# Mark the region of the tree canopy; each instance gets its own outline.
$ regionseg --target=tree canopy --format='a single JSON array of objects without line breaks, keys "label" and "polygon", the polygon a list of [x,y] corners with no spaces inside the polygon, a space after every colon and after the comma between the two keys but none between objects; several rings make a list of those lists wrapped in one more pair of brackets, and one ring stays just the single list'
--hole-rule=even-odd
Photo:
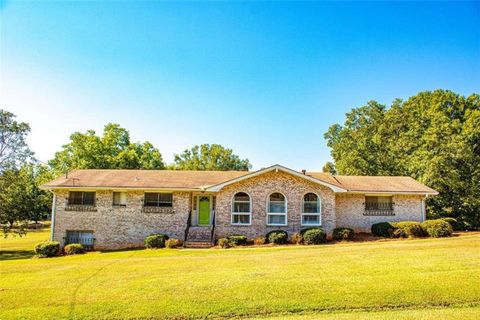
[{"label": "tree canopy", "polygon": [[422,92],[404,101],[396,99],[389,108],[374,101],[368,102],[365,106],[354,109],[347,114],[344,125],[333,124],[325,135],[335,163],[335,168],[339,174],[356,175],[406,175],[417,179],[438,191],[441,195],[428,199],[428,208],[430,216],[451,216],[459,218],[476,226],[480,225],[480,149],[480,95],[474,94],[467,97],[445,90],[438,90],[431,92]]},{"label": "tree canopy", "polygon": [[164,169],[165,165],[163,161],[161,153],[148,141],[141,143],[132,143],[130,140],[130,135],[128,131],[117,124],[109,124],[105,125],[102,136],[97,136],[94,130],[89,130],[85,133],[74,132],[70,137],[70,142],[62,147],[62,150],[56,153],[54,159],[49,161],[49,165],[58,173],[73,169]]},{"label": "tree canopy", "polygon": [[233,170],[247,170],[251,168],[251,165],[248,159],[240,159],[239,156],[234,154],[232,150],[217,144],[203,144],[199,146],[197,145],[188,150],[186,150],[181,154],[174,154],[174,162],[173,169],[182,170],[218,170],[222,171]]},{"label": "tree canopy", "polygon": [[16,168],[20,166],[23,162],[33,155],[26,143],[26,138],[30,130],[29,124],[22,122],[18,122],[15,120],[16,116],[13,113],[0,109],[0,173],[7,169]]}]

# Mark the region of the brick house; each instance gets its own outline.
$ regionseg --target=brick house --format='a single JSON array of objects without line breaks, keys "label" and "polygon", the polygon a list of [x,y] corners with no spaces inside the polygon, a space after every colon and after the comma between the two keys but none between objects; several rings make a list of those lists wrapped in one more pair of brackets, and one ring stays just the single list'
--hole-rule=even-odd
[{"label": "brick house", "polygon": [[240,233],[250,238],[264,235],[269,231],[277,229],[286,230],[290,235],[306,227],[321,226],[330,236],[334,227],[348,227],[367,233],[373,223],[385,221],[423,221],[425,217],[425,198],[438,193],[434,190],[409,177],[351,176],[334,176],[327,173],[294,171],[279,164],[253,172],[243,171],[182,171],[160,170],[75,170],[42,186],[54,193],[52,212],[52,239],[62,243],[80,242],[98,249],[112,249],[143,246],[144,238],[153,233],[163,233],[175,238],[186,240],[188,244],[203,243],[209,244],[216,238]]}]

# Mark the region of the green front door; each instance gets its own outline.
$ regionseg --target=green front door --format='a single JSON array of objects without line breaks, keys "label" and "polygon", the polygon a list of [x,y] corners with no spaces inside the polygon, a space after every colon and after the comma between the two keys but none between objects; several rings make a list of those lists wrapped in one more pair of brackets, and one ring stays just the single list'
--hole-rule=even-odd
[{"label": "green front door", "polygon": [[203,196],[199,198],[199,207],[198,224],[201,225],[209,225],[210,223],[210,197],[204,196]]}]

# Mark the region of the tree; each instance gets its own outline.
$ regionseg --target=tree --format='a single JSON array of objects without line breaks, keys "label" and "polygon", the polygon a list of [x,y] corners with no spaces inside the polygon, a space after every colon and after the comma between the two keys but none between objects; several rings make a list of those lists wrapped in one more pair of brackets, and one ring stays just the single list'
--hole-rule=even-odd
[{"label": "tree", "polygon": [[363,107],[354,109],[346,115],[346,120],[343,126],[336,124],[330,127],[325,136],[335,162],[335,166],[339,174],[364,175],[405,175],[413,177],[439,191],[440,195],[427,200],[429,216],[452,216],[476,226],[480,225],[480,156],[480,96],[476,94],[466,97],[444,90],[437,90],[432,92],[422,92],[404,101],[396,99],[389,108],[372,101]]},{"label": "tree", "polygon": [[322,172],[333,174],[337,174],[336,173],[335,165],[331,162],[326,162],[322,169]]},{"label": "tree", "polygon": [[171,168],[178,170],[218,170],[222,171],[233,170],[247,170],[251,168],[251,165],[248,159],[240,159],[238,155],[233,154],[232,150],[217,144],[203,144],[199,146],[197,144],[189,150],[185,150],[182,154],[174,154],[174,164]]},{"label": "tree", "polygon": [[76,132],[70,136],[70,142],[62,147],[62,150],[56,153],[54,158],[48,162],[57,174],[73,169],[164,169],[165,165],[162,159],[161,153],[150,142],[138,143],[131,143],[129,132],[117,124],[108,124],[104,127],[103,136],[97,136],[94,130],[89,130],[85,133]]},{"label": "tree", "polygon": [[0,108],[0,173],[5,170],[18,167],[22,163],[33,155],[33,154],[28,147],[25,140],[30,130],[28,123],[18,122],[14,119],[17,117],[13,114]]}]

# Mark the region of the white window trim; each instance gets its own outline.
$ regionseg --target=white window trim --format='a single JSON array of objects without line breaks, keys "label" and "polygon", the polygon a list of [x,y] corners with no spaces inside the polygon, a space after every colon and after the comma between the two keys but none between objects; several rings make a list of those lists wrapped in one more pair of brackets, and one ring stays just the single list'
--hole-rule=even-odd
[{"label": "white window trim", "polygon": [[[127,201],[128,195],[126,191],[113,191],[112,194],[112,206],[115,207],[126,207],[128,200]],[[120,193],[125,195],[124,199],[125,203],[123,203],[115,204],[114,199],[114,193]]]},{"label": "white window trim", "polygon": [[[321,197],[315,192],[307,192],[302,195],[301,208],[301,225],[304,226],[321,226],[322,224],[322,204]],[[318,212],[316,213],[305,213],[304,210],[305,195],[310,194],[308,193],[312,193],[316,195],[318,200],[317,199],[317,204]],[[319,217],[319,222],[318,224],[314,224],[308,223],[310,224],[304,224],[303,221],[303,216],[305,216],[305,215],[309,216],[318,215]]]},{"label": "white window trim", "polygon": [[[233,194],[231,200],[231,225],[240,226],[250,226],[252,223],[252,198],[249,193],[242,191],[238,191]],[[249,212],[235,212],[234,209],[234,199],[236,194],[238,194],[239,193],[244,193],[248,195],[249,199]],[[244,215],[249,216],[249,223],[234,223],[233,219],[234,215]],[[241,202],[245,202],[246,204],[246,201],[238,201]]]},{"label": "white window trim", "polygon": [[[266,201],[266,207],[267,211],[266,220],[266,225],[269,226],[287,226],[288,224],[288,199],[283,192],[275,191],[268,194]],[[282,194],[285,199],[285,212],[283,213],[270,212],[270,196],[275,193],[279,193]],[[267,218],[272,215],[281,215],[285,216],[285,223],[283,224],[276,224],[268,223],[269,219]]]}]

